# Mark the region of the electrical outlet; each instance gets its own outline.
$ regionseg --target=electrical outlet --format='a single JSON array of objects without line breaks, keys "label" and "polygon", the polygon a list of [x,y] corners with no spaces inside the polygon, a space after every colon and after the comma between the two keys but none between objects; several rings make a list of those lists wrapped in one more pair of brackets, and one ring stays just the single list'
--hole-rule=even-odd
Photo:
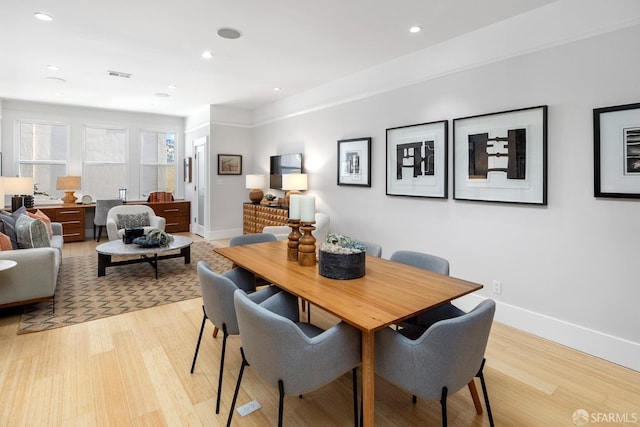
[{"label": "electrical outlet", "polygon": [[502,292],[502,285],[501,281],[497,280],[493,280],[492,283],[492,292],[495,294],[500,295]]}]

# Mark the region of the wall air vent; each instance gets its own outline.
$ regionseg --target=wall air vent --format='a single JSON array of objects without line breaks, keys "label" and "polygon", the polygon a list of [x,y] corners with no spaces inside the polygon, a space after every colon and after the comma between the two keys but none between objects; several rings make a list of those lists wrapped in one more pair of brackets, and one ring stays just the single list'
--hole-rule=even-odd
[{"label": "wall air vent", "polygon": [[129,73],[119,72],[117,71],[107,70],[108,75],[113,77],[130,78],[131,78],[131,74]]}]

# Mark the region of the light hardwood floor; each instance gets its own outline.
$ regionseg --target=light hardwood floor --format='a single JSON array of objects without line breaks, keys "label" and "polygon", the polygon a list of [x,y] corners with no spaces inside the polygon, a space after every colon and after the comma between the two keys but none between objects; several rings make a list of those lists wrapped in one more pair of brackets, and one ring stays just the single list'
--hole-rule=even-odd
[{"label": "light hardwood floor", "polygon": [[[215,394],[222,337],[212,338],[212,325],[208,322],[194,375],[189,371],[202,315],[201,300],[195,299],[40,333],[16,336],[19,319],[19,310],[0,310],[0,426],[138,426],[212,426],[225,425],[240,365],[239,337],[229,337],[220,415],[215,415]],[[489,341],[485,373],[496,426],[573,426],[573,412],[581,408],[592,414],[614,414],[619,421],[588,425],[640,425],[640,373],[567,348],[495,322]],[[351,378],[346,375],[337,381],[303,397],[286,397],[285,402],[285,425],[352,426]],[[376,382],[376,426],[439,426],[441,422],[439,402],[419,400],[414,406],[409,395],[378,378]],[[255,399],[262,405],[261,409],[245,417],[234,416],[234,426],[271,426],[277,421],[277,390],[262,382],[248,367],[238,401],[239,406]],[[449,398],[449,426],[489,426],[486,414],[477,416],[466,388]],[[95,242],[65,244],[64,257],[94,254]],[[326,327],[337,320],[314,307],[313,322]]]}]

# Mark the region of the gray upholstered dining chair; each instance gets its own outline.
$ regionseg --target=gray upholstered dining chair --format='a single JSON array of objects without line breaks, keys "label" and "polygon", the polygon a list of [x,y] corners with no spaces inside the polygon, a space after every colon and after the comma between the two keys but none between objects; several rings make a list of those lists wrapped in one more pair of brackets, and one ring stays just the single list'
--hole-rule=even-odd
[{"label": "gray upholstered dining chair", "polygon": [[363,244],[366,248],[366,254],[370,256],[379,257],[377,258],[381,257],[382,253],[382,247],[381,245],[377,243],[364,241],[357,239],[356,240]]},{"label": "gray upholstered dining chair", "polygon": [[[94,237],[99,243],[101,236],[103,227],[106,227],[107,215],[109,211],[112,207],[122,205],[122,199],[117,199],[100,199],[96,200],[96,205],[95,210],[93,231]],[[96,226],[97,228],[97,236],[96,233]]]},{"label": "gray upholstered dining chair", "polygon": [[193,374],[207,318],[218,328],[222,329],[223,336],[216,402],[216,413],[219,413],[220,398],[224,366],[226,342],[229,335],[238,335],[239,331],[233,299],[234,292],[239,289],[250,294],[249,298],[258,302],[262,301],[280,291],[277,287],[269,287],[256,291],[253,275],[244,269],[236,268],[221,274],[215,273],[205,261],[199,261],[197,265],[197,271],[203,299],[203,318],[190,372]]},{"label": "gray upholstered dining chair", "polygon": [[413,340],[390,328],[386,328],[376,333],[375,342],[375,367],[376,373],[395,385],[425,399],[441,401],[442,425],[447,427],[447,397],[456,392],[472,381],[476,376],[480,378],[490,425],[494,425],[483,372],[485,360],[484,356],[495,311],[495,301],[486,299],[469,312],[457,317],[436,322],[417,339]]},{"label": "gray upholstered dining chair", "polygon": [[263,233],[256,233],[252,234],[245,234],[236,236],[230,239],[229,246],[237,246],[241,245],[259,243],[275,241],[278,239],[273,234]]},{"label": "gray upholstered dining chair", "polygon": [[360,332],[348,324],[341,322],[325,331],[311,324],[299,322],[296,297],[283,291],[258,304],[249,299],[243,292],[235,292],[234,299],[240,332],[242,363],[228,419],[227,426],[230,426],[245,367],[250,366],[268,383],[279,388],[279,397],[278,426],[282,426],[284,395],[304,395],[336,379],[351,370],[353,384],[354,426],[358,421],[357,394],[357,381],[356,370],[361,361]]},{"label": "gray upholstered dining chair", "polygon": [[[449,275],[450,266],[449,261],[444,258],[429,254],[414,251],[400,250],[395,252],[391,255],[390,260],[445,275]],[[425,329],[437,321],[458,316],[465,313],[450,303],[446,303],[422,313],[415,317],[405,320],[402,324],[418,325]]]}]

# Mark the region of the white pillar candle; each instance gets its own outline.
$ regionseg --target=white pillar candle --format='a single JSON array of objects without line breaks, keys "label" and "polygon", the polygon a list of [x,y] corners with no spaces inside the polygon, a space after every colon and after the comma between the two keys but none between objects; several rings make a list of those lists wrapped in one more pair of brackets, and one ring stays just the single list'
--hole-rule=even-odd
[{"label": "white pillar candle", "polygon": [[300,200],[302,196],[300,195],[292,195],[290,196],[289,205],[289,218],[295,220],[299,220],[301,217],[301,205]]},{"label": "white pillar candle", "polygon": [[315,196],[304,196],[301,198],[300,209],[300,218],[301,222],[315,222]]}]

